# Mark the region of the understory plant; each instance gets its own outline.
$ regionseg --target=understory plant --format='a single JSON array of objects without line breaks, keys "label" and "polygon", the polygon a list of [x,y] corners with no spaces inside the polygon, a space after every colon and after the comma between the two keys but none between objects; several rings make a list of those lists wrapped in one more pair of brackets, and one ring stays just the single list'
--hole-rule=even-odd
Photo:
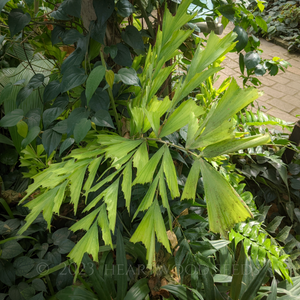
[{"label": "understory plant", "polygon": [[[16,236],[23,237],[41,217],[45,221],[49,236],[46,243],[63,254],[63,259],[55,261],[49,253],[46,264],[50,268],[37,274],[34,279],[17,270],[24,278],[18,278],[8,292],[10,298],[14,289],[22,290],[23,280],[33,289],[28,280],[43,279],[52,297],[66,299],[75,296],[92,299],[146,299],[149,293],[154,297],[189,299],[250,299],[258,295],[277,295],[277,289],[258,291],[265,280],[277,276],[285,279],[286,289],[279,290],[289,293],[291,277],[296,274],[287,264],[288,257],[278,242],[270,236],[263,226],[264,215],[256,206],[251,195],[241,183],[242,177],[234,171],[235,165],[224,161],[226,156],[251,149],[271,142],[269,133],[250,132],[238,119],[247,114],[244,109],[259,97],[255,87],[240,88],[234,78],[228,78],[217,91],[212,86],[225,55],[236,48],[239,34],[232,32],[221,39],[211,32],[207,40],[202,40],[185,27],[196,15],[186,13],[192,0],[184,1],[173,12],[170,3],[160,1],[156,24],[151,24],[147,10],[139,0],[134,7],[129,1],[88,1],[66,0],[57,7],[50,9],[48,1],[40,12],[34,1],[25,4],[34,7],[35,14],[31,15],[12,1],[3,1],[4,14],[8,16],[6,30],[10,37],[6,42],[21,46],[15,57],[20,63],[0,93],[5,115],[0,122],[3,134],[0,138],[7,145],[6,154],[13,148],[15,160],[7,165],[12,174],[16,168],[24,181],[16,202],[29,210],[20,217],[22,221],[8,239]],[[179,49],[190,39],[196,47],[191,51],[190,62],[180,75],[176,69],[183,54]],[[241,267],[246,264],[250,272],[244,276],[231,275],[235,261]],[[66,267],[71,270],[72,280],[80,286],[72,286],[69,281],[57,285]],[[66,226],[74,233],[72,241],[67,239],[70,232],[59,227],[57,220],[67,220]],[[9,185],[9,178],[4,178],[2,196]],[[7,211],[6,219],[13,218],[17,211]],[[64,232],[57,242],[53,237],[57,232]],[[23,47],[22,38],[27,38],[29,46]],[[267,118],[263,122],[281,123]],[[39,255],[32,251],[32,261]],[[48,295],[31,295],[38,299]],[[119,272],[119,266],[123,266],[126,272]],[[0,257],[0,262],[6,263],[6,258]],[[11,140],[4,129],[8,128]],[[35,49],[29,57],[29,49]],[[135,10],[143,17],[141,21]],[[141,25],[145,21],[147,29]]]}]

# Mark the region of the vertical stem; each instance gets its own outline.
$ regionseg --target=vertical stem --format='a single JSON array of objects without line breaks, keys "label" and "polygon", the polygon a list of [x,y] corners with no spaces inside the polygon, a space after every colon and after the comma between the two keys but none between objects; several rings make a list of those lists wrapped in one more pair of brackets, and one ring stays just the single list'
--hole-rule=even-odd
[{"label": "vertical stem", "polygon": [[[122,127],[118,116],[118,112],[117,112],[115,103],[112,91],[112,89],[109,85],[108,90],[108,92],[112,107],[113,111],[116,121],[119,135],[122,135]],[[107,72],[106,64],[102,50],[102,46],[100,50],[100,55],[102,63],[102,64]]]},{"label": "vertical stem", "polygon": [[36,15],[38,13],[39,9],[39,0],[34,0],[34,14]]}]

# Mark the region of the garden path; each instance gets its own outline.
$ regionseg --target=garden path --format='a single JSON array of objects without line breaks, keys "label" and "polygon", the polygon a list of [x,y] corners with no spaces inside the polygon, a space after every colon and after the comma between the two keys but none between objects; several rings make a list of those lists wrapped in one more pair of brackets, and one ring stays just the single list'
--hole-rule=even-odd
[{"label": "garden path", "polygon": [[[288,68],[285,72],[281,71],[280,70],[276,76],[264,75],[258,79],[263,83],[259,88],[259,90],[264,92],[264,95],[259,98],[255,104],[260,106],[262,111],[270,115],[284,120],[290,122],[295,122],[300,120],[300,54],[292,54],[280,46],[276,45],[261,38],[260,41],[261,42],[260,49],[263,50],[262,58],[267,59],[271,59],[276,56],[288,61],[293,66]],[[216,84],[216,86],[229,76],[234,76],[240,86],[242,86],[242,79],[238,77],[240,73],[239,64],[239,56],[235,53],[228,53],[222,64],[224,68],[220,73],[220,78]],[[230,32],[234,28],[233,24],[229,24],[223,32],[222,36]]]}]

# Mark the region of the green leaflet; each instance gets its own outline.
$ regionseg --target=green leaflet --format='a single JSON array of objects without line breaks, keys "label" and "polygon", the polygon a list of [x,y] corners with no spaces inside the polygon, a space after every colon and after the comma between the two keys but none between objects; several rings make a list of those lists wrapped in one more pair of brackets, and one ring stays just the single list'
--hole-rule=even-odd
[{"label": "green leaflet", "polygon": [[142,143],[134,155],[133,160],[133,165],[137,170],[137,175],[138,177],[142,170],[143,171],[145,166],[148,162],[149,161],[148,154],[147,146],[147,142],[146,141]]},{"label": "green leaflet", "polygon": [[140,223],[138,227],[131,238],[130,241],[134,243],[141,242],[144,244],[147,249],[147,257],[148,263],[147,268],[151,269],[154,263],[155,265],[155,234],[156,234],[158,241],[162,243],[168,252],[171,253],[170,247],[167,235],[166,230],[157,199],[156,199],[151,206]]},{"label": "green leaflet", "polygon": [[165,182],[163,175],[162,169],[161,167],[160,172],[159,187],[159,191],[162,201],[162,205],[167,209],[169,222],[169,228],[172,229],[172,220],[171,211],[167,195],[166,187]]},{"label": "green leaflet", "polygon": [[133,217],[133,219],[135,219],[139,212],[147,209],[151,206],[156,190],[158,183],[160,173],[155,178],[153,182],[151,184],[146,194],[140,204],[135,213]]},{"label": "green leaflet", "polygon": [[200,162],[197,158],[197,160],[195,160],[189,173],[182,195],[181,200],[186,199],[191,199],[194,201],[195,201],[195,197],[197,185],[199,179],[200,167]]},{"label": "green leaflet", "polygon": [[200,159],[201,172],[203,177],[203,181],[207,206],[209,225],[210,230],[216,233],[220,233],[224,236],[227,236],[227,232],[237,223],[244,221],[249,217],[252,218],[252,213],[242,199],[223,176],[218,172],[215,169],[202,159]]},{"label": "green leaflet", "polygon": [[180,196],[177,180],[177,176],[175,167],[170,153],[169,148],[166,147],[166,150],[165,150],[162,162],[163,168],[166,178],[168,186],[172,196],[172,198],[175,198]]},{"label": "green leaflet", "polygon": [[76,214],[81,191],[86,170],[88,165],[86,163],[81,167],[79,168],[75,171],[69,176],[69,180],[71,181],[70,189],[71,195],[71,203],[75,204],[74,205],[74,214]]},{"label": "green leaflet", "polygon": [[[18,234],[20,234],[21,235],[24,231],[28,229],[28,228],[41,212],[41,211],[47,209],[50,205],[50,207],[52,211],[53,205],[53,200],[57,192],[59,187],[55,188],[45,192],[26,204],[25,206],[29,208],[31,210],[29,214],[26,216],[25,220],[26,222],[24,226],[19,230]],[[51,223],[51,218],[49,219],[49,217],[47,213],[47,218],[48,228],[50,229]],[[51,216],[52,218],[52,212],[51,212]]]},{"label": "green leaflet", "polygon": [[232,153],[241,149],[244,149],[258,146],[264,144],[268,143],[270,141],[270,137],[268,133],[264,135],[259,135],[236,139],[225,140],[208,146],[202,151],[201,156],[209,158],[211,157],[215,157],[220,155],[228,153]]},{"label": "green leaflet", "polygon": [[74,232],[75,232],[81,229],[88,231],[90,228],[96,217],[100,211],[102,206],[101,206],[88,214],[88,215],[81,219],[69,228]]},{"label": "green leaflet", "polygon": [[192,2],[192,0],[186,0],[180,5],[179,6],[175,17],[173,17],[171,13],[166,9],[164,14],[163,23],[162,38],[162,42],[161,40],[162,45],[166,44],[169,39],[170,39],[174,32],[178,31],[181,27],[187,23],[192,19],[195,17],[196,13],[192,15],[187,14],[187,10],[189,6]]},{"label": "green leaflet", "polygon": [[107,215],[105,203],[100,208],[100,212],[98,218],[98,225],[101,227],[102,231],[102,237],[105,243],[105,245],[110,245],[113,250],[113,247],[110,230],[109,227],[109,223]]},{"label": "green leaflet", "polygon": [[133,183],[133,185],[140,183],[140,184],[144,184],[152,181],[153,175],[160,160],[166,148],[163,146],[155,153],[144,167],[143,173],[140,173],[136,178]]},{"label": "green leaflet", "polygon": [[191,112],[192,114],[193,112],[196,117],[204,113],[205,112],[203,108],[198,106],[192,99],[189,100],[184,102],[177,108],[175,110],[168,119],[164,126],[163,127],[159,135],[160,139],[161,138],[170,134],[178,130],[188,124],[191,118]]},{"label": "green leaflet", "polygon": [[131,151],[140,145],[143,141],[144,140],[131,140],[125,139],[125,141],[121,143],[118,142],[109,146],[105,149],[106,153],[106,158],[110,158],[117,159],[123,158],[125,156]]},{"label": "green leaflet", "polygon": [[98,169],[101,162],[103,158],[103,156],[101,156],[93,160],[90,164],[88,168],[89,174],[88,178],[85,183],[83,189],[88,192],[89,191],[94,180]]},{"label": "green leaflet", "polygon": [[69,182],[69,180],[65,180],[59,187],[59,189],[54,199],[53,212],[59,214],[59,211],[63,201],[64,200],[65,190]]},{"label": "green leaflet", "polygon": [[[132,160],[130,160],[126,165],[126,166],[123,172],[122,190],[124,194],[124,197],[126,201],[126,206],[129,213],[130,213],[130,208],[131,194],[132,176]],[[145,144],[144,142],[142,145]]]},{"label": "green leaflet", "polygon": [[212,130],[219,127],[224,122],[232,117],[243,108],[258,98],[258,91],[254,88],[240,89],[236,82],[233,78],[232,81],[227,90],[219,102],[217,107],[208,121],[205,129],[202,135],[209,135]]},{"label": "green leaflet", "polygon": [[97,66],[97,67],[93,69],[88,78],[86,84],[86,90],[85,92],[87,100],[87,104],[89,104],[89,102],[100,83],[104,77],[105,73],[105,67],[101,65],[102,66]]},{"label": "green leaflet", "polygon": [[[78,266],[80,265],[84,254],[87,253],[92,255],[94,260],[98,262],[99,243],[97,222],[95,221],[94,223],[87,232],[79,241],[68,255],[77,265]],[[76,278],[80,268],[76,268],[75,274],[75,278]]]},{"label": "green leaflet", "polygon": [[117,211],[118,191],[119,187],[119,178],[113,182],[102,194],[104,195],[103,199],[106,204],[107,209],[108,213],[109,227],[110,229],[114,234],[115,228],[116,219]]}]

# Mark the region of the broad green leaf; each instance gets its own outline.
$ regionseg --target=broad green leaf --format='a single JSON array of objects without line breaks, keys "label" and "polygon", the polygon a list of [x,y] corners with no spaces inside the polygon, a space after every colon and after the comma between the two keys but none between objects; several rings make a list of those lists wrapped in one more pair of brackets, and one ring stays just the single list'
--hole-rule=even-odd
[{"label": "broad green leaf", "polygon": [[115,58],[113,58],[114,62],[118,64],[119,65],[124,66],[131,67],[132,63],[131,54],[129,48],[125,45],[121,43],[116,44],[116,46],[118,49],[118,50],[117,54]]},{"label": "broad green leaf", "polygon": [[57,107],[53,107],[55,108],[50,108],[45,110],[43,113],[43,119],[44,129],[47,129],[51,123],[55,120],[61,115],[64,110],[63,108]]},{"label": "broad green leaf", "polygon": [[81,1],[79,0],[64,0],[57,10],[51,13],[51,17],[52,17],[59,20],[67,20],[70,18],[66,16],[68,15],[73,16],[79,18],[80,18],[81,6]]},{"label": "broad green leaf", "polygon": [[23,257],[19,257],[14,261],[13,265],[16,271],[16,275],[21,277],[22,276],[23,276],[30,272],[33,267],[34,267],[35,263],[36,262],[32,259],[26,256],[21,256]]},{"label": "broad green leaf", "polygon": [[82,118],[79,123],[77,123],[74,129],[74,137],[77,144],[81,142],[84,139],[88,132],[91,128],[91,121],[85,118]]},{"label": "broad green leaf", "polygon": [[46,103],[52,100],[58,96],[60,92],[60,82],[56,80],[51,82],[45,87],[45,89],[43,95],[43,99],[44,103]]},{"label": "broad green leaf", "polygon": [[6,144],[12,146],[14,146],[13,142],[7,137],[1,134],[0,135],[0,144]]},{"label": "broad green leaf", "polygon": [[237,151],[241,149],[245,149],[253,147],[256,147],[260,145],[268,143],[270,140],[270,136],[267,134],[263,135],[259,135],[247,137],[239,139],[237,139],[225,140],[215,144],[210,145],[203,150],[201,154],[201,156],[209,158],[218,156],[223,154],[236,152]]},{"label": "broad green leaf", "polygon": [[142,37],[140,33],[137,29],[137,28],[132,25],[127,25],[129,26],[126,26],[125,30],[121,32],[122,39],[123,39],[125,43],[126,43],[131,47],[133,48],[137,55],[140,55],[145,53],[144,46],[144,42]]},{"label": "broad green leaf", "polygon": [[140,183],[140,184],[144,184],[152,181],[154,173],[159,162],[165,150],[165,147],[161,147],[151,158],[144,167],[144,169],[136,178],[133,183],[133,185]]},{"label": "broad green leaf", "polygon": [[138,227],[131,238],[130,241],[134,243],[141,242],[144,244],[147,250],[147,254],[146,259],[147,257],[148,263],[147,268],[152,268],[153,264],[155,264],[155,233],[157,238],[163,245],[170,254],[171,252],[170,247],[163,218],[162,217],[159,205],[157,200],[155,200],[143,218]]},{"label": "broad green leaf", "polygon": [[277,282],[275,276],[272,281],[271,287],[270,290],[271,293],[268,296],[267,300],[276,300],[277,298]]},{"label": "broad green leaf", "polygon": [[[58,300],[68,300],[83,299],[96,300],[98,299],[95,294],[86,289],[82,286],[67,286],[67,287],[59,291],[55,296]],[[76,276],[79,271],[77,267],[77,271],[75,272]],[[40,299],[36,299],[30,298],[33,300],[38,300]]]},{"label": "broad green leaf", "polygon": [[88,78],[86,84],[86,91],[87,105],[89,104],[90,100],[98,87],[100,83],[104,77],[105,73],[105,67],[101,65],[102,66],[97,66],[97,67],[93,69]]},{"label": "broad green leaf", "polygon": [[239,52],[245,48],[248,42],[248,36],[247,32],[243,28],[239,26],[235,26],[234,30],[232,31],[234,32],[238,35],[237,36],[235,40],[236,41],[238,41],[236,45],[236,50]]},{"label": "broad green leaf", "polygon": [[260,63],[261,59],[261,58],[258,53],[257,53],[253,51],[249,51],[251,52],[247,52],[244,57],[244,62],[247,69],[249,70],[254,68]]},{"label": "broad green leaf", "polygon": [[263,29],[263,31],[267,32],[268,30],[268,26],[265,20],[260,16],[256,16],[255,19],[255,20],[257,24],[257,25]]},{"label": "broad green leaf", "polygon": [[17,107],[19,107],[21,103],[27,99],[32,93],[33,92],[33,88],[31,88],[27,85],[28,86],[23,87],[19,92],[16,99],[16,103]]},{"label": "broad green leaf", "polygon": [[33,89],[37,89],[39,87],[43,85],[44,81],[45,78],[43,74],[35,74],[30,80],[28,84],[28,87]]},{"label": "broad green leaf", "polygon": [[17,123],[17,131],[21,137],[22,136],[24,139],[27,135],[28,131],[28,127],[27,123],[23,122],[25,121],[21,121]]},{"label": "broad green leaf", "polygon": [[98,126],[106,127],[115,128],[113,122],[109,113],[107,110],[99,109],[96,113],[91,119],[91,121],[95,123]]},{"label": "broad green leaf", "polygon": [[221,5],[218,9],[218,10],[224,17],[233,22],[234,22],[234,18],[235,12],[234,6],[231,4],[227,4],[229,5]]},{"label": "broad green leaf", "polygon": [[207,206],[209,222],[209,227],[212,232],[219,233],[223,236],[227,237],[227,232],[237,223],[244,221],[248,218],[253,218],[252,213],[242,199],[223,176],[218,172],[215,169],[202,159],[200,159],[201,172],[203,177],[203,182]]},{"label": "broad green leaf", "polygon": [[131,68],[130,69],[124,68],[123,68],[119,70],[117,75],[116,76],[117,79],[122,81],[124,84],[129,85],[140,86],[140,81],[135,70]]},{"label": "broad green leaf", "polygon": [[117,231],[116,256],[116,262],[117,266],[122,266],[123,272],[118,273],[120,274],[116,274],[117,288],[117,300],[124,300],[127,290],[127,271],[126,273],[127,267],[127,262],[124,244],[123,238],[121,233],[119,229]]},{"label": "broad green leaf", "polygon": [[65,31],[64,35],[63,36],[63,43],[67,45],[69,44],[73,44],[78,42],[79,38],[83,37],[82,36],[76,29],[72,28],[72,29]]},{"label": "broad green leaf", "polygon": [[143,171],[146,164],[148,163],[149,159],[147,147],[147,142],[143,142],[137,150],[133,158],[133,165],[137,170],[137,177]]},{"label": "broad green leaf", "polygon": [[5,5],[9,0],[0,0],[0,12],[1,12]]},{"label": "broad green leaf", "polygon": [[241,300],[246,300],[255,298],[256,295],[263,282],[268,271],[269,266],[269,262],[266,263],[266,264],[255,277],[248,287],[247,288],[242,297]]},{"label": "broad green leaf", "polygon": [[127,0],[119,0],[116,5],[117,11],[118,14],[125,18],[130,16],[135,10],[133,5]]},{"label": "broad green leaf", "polygon": [[[87,253],[92,255],[93,259],[93,260],[98,262],[99,242],[99,238],[97,222],[95,221],[94,223],[87,232],[80,240],[75,246],[69,254],[68,257],[70,257],[77,265],[78,266],[80,265],[84,254]],[[79,271],[79,268],[76,269],[75,278]]]},{"label": "broad green leaf", "polygon": [[175,166],[168,147],[166,147],[163,158],[162,163],[164,171],[168,185],[170,191],[173,199],[180,196],[177,180],[177,176]]},{"label": "broad green leaf", "polygon": [[17,125],[17,123],[23,119],[24,115],[24,111],[21,109],[16,109],[12,111],[11,112],[6,114],[0,121],[0,126],[3,127],[11,127]]},{"label": "broad green leaf", "polygon": [[48,156],[50,156],[52,152],[56,149],[59,144],[61,140],[62,135],[56,132],[52,129],[47,129],[47,130],[43,132],[42,138],[42,142],[46,152]]},{"label": "broad green leaf", "polygon": [[181,200],[186,199],[193,199],[191,200],[195,201],[196,190],[200,172],[200,162],[197,158],[197,160],[195,160],[190,171],[184,187],[183,193],[181,199]]},{"label": "broad green leaf", "polygon": [[79,68],[78,66],[73,66],[75,67],[68,68],[64,74],[61,83],[61,88],[60,92],[63,93],[72,89],[82,84],[86,81],[87,76],[85,73],[84,69]]},{"label": "broad green leaf", "polygon": [[[122,188],[123,194],[124,192],[124,197],[126,201],[126,206],[129,213],[130,213],[131,192],[132,180],[132,160],[130,160],[126,165],[126,166],[123,172]],[[143,144],[145,144],[144,142]]]},{"label": "broad green leaf", "polygon": [[105,78],[107,82],[111,89],[113,87],[114,79],[115,75],[113,71],[111,70],[107,70],[105,73]]},{"label": "broad green leaf", "polygon": [[29,13],[24,13],[22,9],[12,9],[9,14],[8,17],[8,24],[11,36],[12,37],[16,34],[23,30],[26,25],[28,25],[31,19]]},{"label": "broad green leaf", "polygon": [[1,259],[10,259],[15,257],[24,252],[24,250],[18,242],[14,240],[12,240],[5,243],[1,246]]},{"label": "broad green leaf", "polygon": [[61,144],[59,154],[61,157],[61,154],[75,142],[76,141],[72,138],[68,138]]},{"label": "broad green leaf", "polygon": [[109,227],[109,223],[107,215],[105,203],[100,207],[101,208],[100,211],[98,218],[98,225],[101,227],[102,231],[102,237],[105,243],[105,245],[110,245],[111,249],[113,249],[113,245],[111,237],[111,233]]},{"label": "broad green leaf", "polygon": [[170,134],[178,130],[188,124],[190,120],[192,111],[197,117],[205,112],[203,108],[198,106],[193,100],[189,100],[184,102],[177,108],[175,110],[167,120],[160,133],[159,136],[161,138]]},{"label": "broad green leaf", "polygon": [[144,300],[147,295],[148,295],[150,291],[148,286],[148,282],[147,278],[143,278],[143,279],[138,280],[130,289],[127,293],[124,299],[125,300],[133,300],[131,299],[138,300]]}]

